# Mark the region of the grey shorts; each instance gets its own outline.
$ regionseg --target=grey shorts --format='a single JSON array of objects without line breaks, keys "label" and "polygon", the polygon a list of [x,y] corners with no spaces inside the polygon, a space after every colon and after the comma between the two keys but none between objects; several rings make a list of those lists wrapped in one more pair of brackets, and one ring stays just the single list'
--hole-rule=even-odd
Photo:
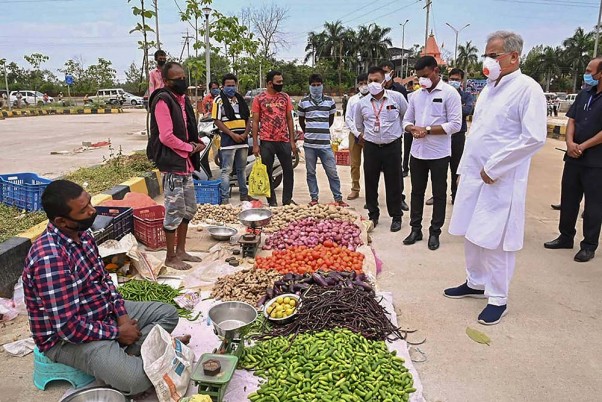
[{"label": "grey shorts", "polygon": [[163,177],[163,183],[165,202],[165,209],[164,228],[169,231],[173,231],[177,229],[180,224],[184,221],[189,222],[194,218],[197,210],[196,196],[193,181],[192,175],[179,175],[171,173],[165,173]]}]

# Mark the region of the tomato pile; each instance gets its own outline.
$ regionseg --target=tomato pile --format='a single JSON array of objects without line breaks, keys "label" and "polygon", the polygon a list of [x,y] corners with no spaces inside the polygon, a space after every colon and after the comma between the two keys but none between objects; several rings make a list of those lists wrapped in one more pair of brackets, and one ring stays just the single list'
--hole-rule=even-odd
[{"label": "tomato pile", "polygon": [[262,269],[271,269],[284,274],[289,273],[300,274],[313,273],[317,271],[349,271],[362,272],[364,257],[362,253],[352,251],[345,247],[341,247],[328,239],[324,244],[315,246],[310,248],[306,246],[296,246],[290,247],[284,250],[274,250],[271,256],[267,257],[256,257],[256,267]]}]

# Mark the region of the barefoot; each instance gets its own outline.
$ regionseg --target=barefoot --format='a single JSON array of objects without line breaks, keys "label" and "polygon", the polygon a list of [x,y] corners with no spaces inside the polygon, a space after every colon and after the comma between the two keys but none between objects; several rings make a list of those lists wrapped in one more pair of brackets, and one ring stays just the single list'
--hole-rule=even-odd
[{"label": "barefoot", "polygon": [[186,252],[180,252],[182,253],[177,252],[176,255],[176,257],[180,259],[181,261],[196,262],[201,262],[202,260],[200,257],[194,256],[191,255]]},{"label": "barefoot", "polygon": [[183,343],[184,345],[188,345],[191,339],[191,335],[189,334],[187,334],[182,336],[176,337],[174,338],[176,339]]},{"label": "barefoot", "polygon": [[178,270],[187,270],[191,268],[192,267],[188,264],[182,261],[179,257],[175,256],[176,257],[167,257],[165,261],[165,265],[170,268]]}]

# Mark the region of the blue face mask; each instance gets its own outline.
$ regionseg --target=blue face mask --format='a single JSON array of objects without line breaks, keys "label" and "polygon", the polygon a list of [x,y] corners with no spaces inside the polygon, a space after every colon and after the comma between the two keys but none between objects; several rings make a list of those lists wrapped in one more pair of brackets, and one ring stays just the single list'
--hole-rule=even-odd
[{"label": "blue face mask", "polygon": [[210,92],[211,93],[213,97],[217,97],[219,95],[220,91],[220,89],[218,88],[214,88],[216,89],[211,89]]},{"label": "blue face mask", "polygon": [[456,81],[450,80],[449,82],[449,86],[450,85],[456,89],[460,89],[461,85],[461,83],[460,81]]},{"label": "blue face mask", "polygon": [[309,89],[311,97],[317,99],[321,99],[323,94],[323,85],[319,85],[321,86],[310,86]]},{"label": "blue face mask", "polygon": [[599,81],[595,79],[594,79],[592,74],[584,74],[583,78],[585,84],[591,86],[591,87],[596,86],[598,85]]},{"label": "blue face mask", "polygon": [[236,87],[228,86],[223,88],[223,91],[226,96],[230,98],[234,97],[236,93]]}]

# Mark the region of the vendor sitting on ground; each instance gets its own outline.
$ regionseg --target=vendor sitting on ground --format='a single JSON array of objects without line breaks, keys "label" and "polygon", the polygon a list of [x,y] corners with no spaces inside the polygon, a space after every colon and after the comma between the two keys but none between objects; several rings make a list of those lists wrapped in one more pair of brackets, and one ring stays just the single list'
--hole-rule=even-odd
[{"label": "vendor sitting on ground", "polygon": [[[49,359],[81,370],[128,395],[140,394],[153,386],[145,374],[140,354],[143,341],[154,326],[160,325],[171,334],[178,322],[178,313],[174,306],[158,302],[132,302],[123,300],[105,269],[94,239],[88,230],[92,225],[97,214],[91,203],[91,196],[77,184],[66,180],[57,180],[48,185],[42,196],[42,204],[49,220],[48,228],[33,244],[28,254],[22,278],[31,331],[36,345]],[[187,336],[182,341],[186,344],[191,337]]]}]

